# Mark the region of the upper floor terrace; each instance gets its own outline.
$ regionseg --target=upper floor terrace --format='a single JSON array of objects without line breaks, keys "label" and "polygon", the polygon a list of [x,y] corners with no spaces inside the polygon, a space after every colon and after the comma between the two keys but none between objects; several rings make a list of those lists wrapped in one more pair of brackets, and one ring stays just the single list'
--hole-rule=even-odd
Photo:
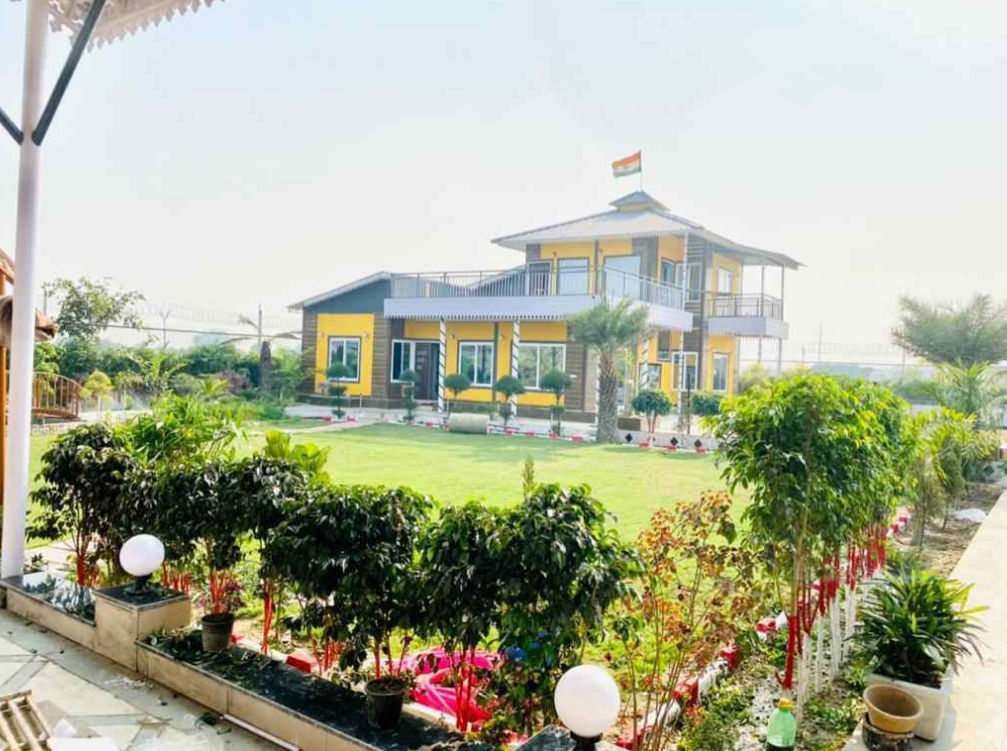
[{"label": "upper floor terrace", "polygon": [[739,294],[714,292],[706,294],[704,308],[708,332],[715,335],[721,334],[751,337],[767,337],[785,339],[788,334],[788,325],[783,319],[783,299],[763,293],[743,293]]},{"label": "upper floor terrace", "polygon": [[558,320],[590,308],[606,297],[613,301],[628,299],[647,307],[649,323],[655,327],[687,331],[692,329],[693,314],[685,310],[685,294],[680,286],[610,267],[592,269],[587,262],[558,265],[533,261],[508,270],[391,274],[390,296],[384,302],[384,314],[391,318],[463,320],[491,319]]}]

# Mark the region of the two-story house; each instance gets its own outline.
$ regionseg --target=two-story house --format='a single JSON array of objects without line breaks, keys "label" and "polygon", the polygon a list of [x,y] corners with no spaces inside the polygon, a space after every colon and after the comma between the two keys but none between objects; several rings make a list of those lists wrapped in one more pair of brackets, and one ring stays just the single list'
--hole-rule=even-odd
[{"label": "two-story house", "polygon": [[[569,335],[566,319],[602,300],[629,298],[646,308],[651,334],[637,349],[639,385],[663,390],[675,397],[685,389],[731,393],[737,386],[741,337],[784,339],[787,334],[782,296],[784,271],[801,265],[786,255],[738,244],[670,211],[647,193],[638,191],[613,201],[609,211],[493,239],[494,243],[521,253],[520,264],[506,270],[484,271],[399,273],[380,272],[296,303],[291,308],[302,311],[304,359],[314,376],[306,391],[324,392],[327,366],[338,361],[348,367],[347,395],[366,406],[393,407],[401,404],[401,373],[414,372],[416,400],[445,405],[444,377],[461,371],[473,382],[459,401],[488,403],[494,399],[493,385],[504,373],[519,377],[527,391],[518,397],[518,413],[539,414],[552,403],[552,395],[540,390],[541,375],[556,367],[572,375],[573,384],[564,397],[568,418],[593,420],[596,407],[597,383],[595,357]],[[742,290],[745,266],[762,266],[759,292]],[[766,267],[778,268],[781,298],[764,294]]]}]

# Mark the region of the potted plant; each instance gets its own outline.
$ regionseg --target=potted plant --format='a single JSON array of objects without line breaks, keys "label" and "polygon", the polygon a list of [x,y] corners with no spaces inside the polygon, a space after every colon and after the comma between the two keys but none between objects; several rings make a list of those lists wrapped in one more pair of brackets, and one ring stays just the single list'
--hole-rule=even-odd
[{"label": "potted plant", "polygon": [[405,370],[400,374],[399,379],[402,383],[402,403],[406,411],[405,418],[406,422],[411,424],[414,420],[417,403],[414,397],[416,376],[415,372],[411,370]]},{"label": "potted plant", "polygon": [[494,385],[495,393],[500,395],[505,400],[501,408],[501,415],[503,419],[505,430],[507,427],[509,419],[512,415],[512,409],[511,399],[520,394],[524,393],[525,389],[517,377],[510,375],[505,375],[500,377]]},{"label": "potted plant", "polygon": [[658,417],[670,414],[673,406],[671,399],[664,391],[648,389],[639,392],[632,400],[632,406],[635,411],[644,415],[647,420],[647,429],[650,434],[655,433]]},{"label": "potted plant", "polygon": [[554,396],[554,404],[549,408],[553,424],[553,430],[556,435],[561,435],[561,420],[566,408],[560,403],[565,392],[572,384],[572,377],[560,369],[552,369],[541,376],[540,383],[542,390],[551,392]]},{"label": "potted plant", "polygon": [[312,602],[325,637],[344,645],[338,659],[342,667],[360,672],[369,654],[373,656],[373,676],[366,685],[368,719],[378,729],[388,729],[397,724],[409,682],[402,671],[402,661],[393,661],[390,641],[393,631],[413,626],[420,603],[415,547],[416,539],[432,505],[428,498],[404,488],[393,489],[365,486],[315,487],[312,502],[292,505],[262,551],[268,570],[290,582],[302,600]]},{"label": "potted plant", "polygon": [[950,694],[950,679],[952,671],[956,672],[962,659],[971,654],[979,654],[975,614],[986,608],[966,608],[970,587],[931,572],[906,567],[897,573],[888,573],[871,589],[861,613],[861,626],[854,636],[854,641],[868,658],[871,672],[865,677],[869,685],[892,685],[910,694],[922,704],[924,714],[915,727],[916,736],[934,741],[939,735]]},{"label": "potted plant", "polygon": [[448,406],[448,413],[450,413],[455,402],[457,402],[459,394],[469,389],[472,384],[471,380],[467,375],[460,373],[456,373],[444,377],[444,386],[452,395],[452,399]]},{"label": "potted plant", "polygon": [[337,420],[341,420],[345,414],[343,410],[346,388],[345,384],[341,382],[350,374],[349,369],[343,363],[337,362],[330,365],[326,373],[329,382],[328,387],[329,395],[332,397],[333,407],[332,411]]}]

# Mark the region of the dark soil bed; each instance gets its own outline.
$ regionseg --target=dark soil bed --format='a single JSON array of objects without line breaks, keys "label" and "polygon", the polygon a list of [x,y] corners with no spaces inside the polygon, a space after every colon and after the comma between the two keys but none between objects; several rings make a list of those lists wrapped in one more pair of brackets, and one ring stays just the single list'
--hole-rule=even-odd
[{"label": "dark soil bed", "polygon": [[[949,518],[945,529],[939,522],[928,524],[921,552],[926,567],[945,576],[949,575],[978,530],[980,525],[973,522]],[[976,508],[986,513],[991,509],[1005,488],[998,485],[970,484],[966,496],[958,505],[959,510]],[[909,528],[895,538],[899,548],[907,552],[918,549],[913,543],[914,525],[910,524]]]},{"label": "dark soil bed", "polygon": [[418,749],[464,751],[491,751],[487,745],[467,740],[458,734],[415,716],[404,714],[398,727],[392,731],[380,732],[370,727],[366,720],[363,693],[302,672],[256,653],[235,646],[225,653],[207,654],[202,651],[200,630],[180,634],[151,636],[147,643],[171,658],[196,666],[222,679],[343,733],[388,751],[402,751]]}]

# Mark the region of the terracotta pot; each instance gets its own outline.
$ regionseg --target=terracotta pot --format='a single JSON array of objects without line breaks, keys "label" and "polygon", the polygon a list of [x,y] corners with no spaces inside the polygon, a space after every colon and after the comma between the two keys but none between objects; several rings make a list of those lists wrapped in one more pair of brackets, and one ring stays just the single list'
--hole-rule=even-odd
[{"label": "terracotta pot", "polygon": [[915,729],[916,736],[925,740],[934,741],[939,737],[950,698],[953,674],[950,668],[942,681],[940,688],[936,688],[895,680],[875,674],[867,674],[865,678],[867,685],[892,685],[916,697],[921,703],[923,707],[923,715],[917,723]]},{"label": "terracotta pot", "polygon": [[907,692],[892,685],[872,685],[864,691],[863,697],[867,707],[870,724],[879,730],[893,734],[907,734],[913,732],[917,722],[923,714],[923,708],[919,700]]}]

